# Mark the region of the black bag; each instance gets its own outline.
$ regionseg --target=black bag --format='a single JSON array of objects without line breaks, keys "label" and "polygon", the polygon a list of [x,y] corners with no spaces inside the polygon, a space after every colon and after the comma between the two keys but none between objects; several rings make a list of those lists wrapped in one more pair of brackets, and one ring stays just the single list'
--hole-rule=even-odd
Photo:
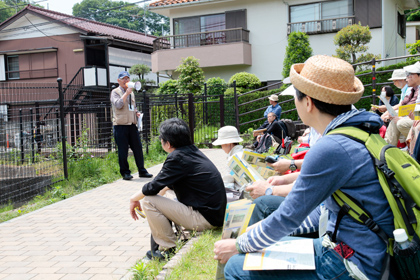
[{"label": "black bag", "polygon": [[266,133],[261,137],[260,141],[257,146],[255,150],[256,153],[264,153],[268,152],[269,149],[272,145],[272,139],[270,134]]},{"label": "black bag", "polygon": [[291,139],[295,139],[297,138],[296,131],[296,126],[294,122],[292,120],[288,119],[283,119],[278,122],[283,122],[287,129],[287,137],[288,135]]},{"label": "black bag", "polygon": [[286,136],[283,140],[282,138],[282,143],[279,145],[275,151],[276,154],[282,155],[286,155],[290,153],[293,143],[293,142],[289,136]]}]

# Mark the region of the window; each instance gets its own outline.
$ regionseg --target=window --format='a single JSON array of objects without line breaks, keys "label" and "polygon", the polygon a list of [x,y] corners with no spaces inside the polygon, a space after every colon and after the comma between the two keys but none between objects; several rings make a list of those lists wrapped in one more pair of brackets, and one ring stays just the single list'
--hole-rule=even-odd
[{"label": "window", "polygon": [[406,24],[405,15],[398,12],[397,11],[398,23],[398,27],[397,31],[399,35],[403,38],[405,38],[406,34]]},{"label": "window", "polygon": [[225,21],[225,14],[216,14],[214,15],[209,15],[194,17],[174,19],[175,35],[179,35],[183,34],[194,33],[205,32],[225,29],[226,24]]},{"label": "window", "polygon": [[[290,7],[290,18],[291,28],[290,32],[297,31],[302,31],[315,33],[322,31],[329,31],[338,30],[348,25],[349,21],[345,17],[353,16],[353,0],[338,0],[336,1],[330,1],[315,3],[293,6]],[[324,19],[337,19],[329,21]],[[316,21],[324,20],[321,23]]]},{"label": "window", "polygon": [[18,79],[20,78],[19,71],[19,58],[16,54],[15,56],[7,56],[7,75],[8,79]]}]

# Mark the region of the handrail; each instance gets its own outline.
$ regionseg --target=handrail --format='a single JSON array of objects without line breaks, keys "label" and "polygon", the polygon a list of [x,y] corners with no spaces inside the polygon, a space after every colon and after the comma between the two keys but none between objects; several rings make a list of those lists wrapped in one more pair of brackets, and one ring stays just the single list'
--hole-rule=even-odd
[{"label": "handrail", "polygon": [[295,24],[310,23],[314,22],[327,21],[341,19],[355,18],[355,16],[347,16],[345,17],[337,17],[326,19],[322,19],[309,21],[295,22],[290,22],[287,24]]}]

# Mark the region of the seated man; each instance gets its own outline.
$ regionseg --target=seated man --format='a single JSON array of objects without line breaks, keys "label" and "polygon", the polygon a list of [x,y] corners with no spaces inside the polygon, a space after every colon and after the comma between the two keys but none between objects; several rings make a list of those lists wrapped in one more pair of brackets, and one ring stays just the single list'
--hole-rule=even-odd
[{"label": "seated man", "polygon": [[[176,242],[176,236],[173,230],[171,221],[189,230],[201,231],[223,225],[224,215],[226,204],[226,194],[220,173],[214,165],[196,146],[192,145],[190,131],[186,123],[182,119],[173,118],[165,121],[160,125],[159,130],[162,147],[169,154],[161,170],[154,180],[144,185],[142,189],[133,195],[130,199],[130,212],[133,219],[138,220],[135,210],[136,206],[145,212],[151,231],[152,243],[156,242],[159,246],[159,250],[152,250],[147,252],[147,257],[152,258],[164,259],[175,252]],[[159,195],[157,194],[166,187],[172,189],[176,195],[177,201]]]},{"label": "seated man", "polygon": [[[258,146],[262,139],[263,139],[267,136],[265,135],[270,135],[274,136],[274,138],[279,144],[281,141],[281,139],[287,136],[287,132],[286,134],[285,129],[277,120],[277,117],[275,113],[271,112],[267,115],[267,121],[268,125],[264,128],[266,129],[263,134],[261,134],[256,137],[256,142],[255,140],[254,145],[255,149]],[[265,123],[258,129],[258,130],[262,129]]]},{"label": "seated man", "polygon": [[269,97],[268,98],[270,103],[270,107],[269,105],[264,113],[264,117],[266,118],[270,112],[272,112],[276,114],[278,120],[279,119],[281,118],[282,107],[278,104],[278,96],[275,94],[274,94]]},{"label": "seated man", "polygon": [[[305,63],[291,65],[290,79],[296,90],[295,104],[299,115],[305,125],[313,127],[323,136],[306,156],[301,172],[288,196],[276,211],[236,239],[225,239],[215,242],[215,259],[225,264],[225,279],[330,279],[380,279],[382,267],[386,255],[387,245],[379,236],[365,225],[359,224],[346,214],[338,225],[337,242],[332,242],[328,234],[322,238],[313,240],[313,246],[315,257],[315,270],[242,270],[246,252],[255,252],[271,246],[298,228],[311,212],[325,201],[325,205],[329,212],[327,230],[333,232],[340,208],[331,197],[334,192],[339,189],[355,199],[368,211],[373,214],[375,221],[388,237],[392,236],[394,228],[393,214],[378,179],[373,161],[365,145],[340,134],[325,135],[339,126],[353,126],[366,125],[378,132],[383,123],[379,116],[365,111],[351,110],[351,105],[359,100],[364,90],[363,84],[354,74],[353,66],[341,59],[320,55],[309,58]],[[355,254],[341,254],[337,251],[344,247]]]}]

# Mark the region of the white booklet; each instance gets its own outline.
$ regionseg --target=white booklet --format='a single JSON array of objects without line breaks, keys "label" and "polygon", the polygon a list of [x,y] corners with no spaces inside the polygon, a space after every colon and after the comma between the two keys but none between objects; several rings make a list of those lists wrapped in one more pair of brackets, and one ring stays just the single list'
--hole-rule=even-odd
[{"label": "white booklet", "polygon": [[384,96],[380,95],[379,97],[384,104],[386,106],[387,110],[392,117],[394,117],[398,115],[389,103],[387,99]]},{"label": "white booklet", "polygon": [[269,247],[261,251],[252,253],[247,253],[245,259],[243,269],[246,270],[315,270],[315,265],[313,243],[313,239],[307,238],[300,238],[298,239],[292,239],[280,241]]}]

